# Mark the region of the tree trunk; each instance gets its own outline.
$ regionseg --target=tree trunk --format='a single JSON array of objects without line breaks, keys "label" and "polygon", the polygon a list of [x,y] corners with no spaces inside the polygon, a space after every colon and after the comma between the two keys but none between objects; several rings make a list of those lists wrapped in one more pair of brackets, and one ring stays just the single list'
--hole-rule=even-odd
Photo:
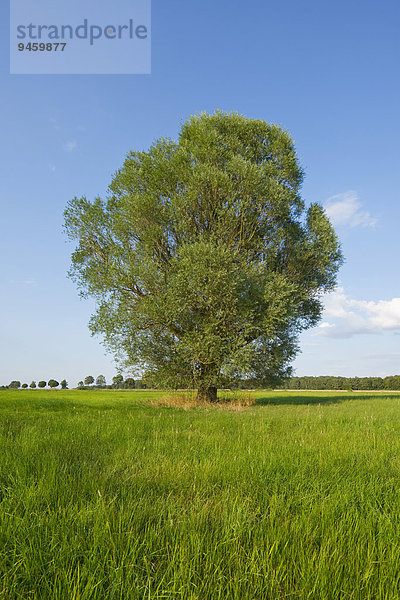
[{"label": "tree trunk", "polygon": [[207,387],[201,387],[198,389],[197,396],[197,400],[201,401],[212,402],[216,402],[217,400],[217,387],[215,386],[209,386]]}]

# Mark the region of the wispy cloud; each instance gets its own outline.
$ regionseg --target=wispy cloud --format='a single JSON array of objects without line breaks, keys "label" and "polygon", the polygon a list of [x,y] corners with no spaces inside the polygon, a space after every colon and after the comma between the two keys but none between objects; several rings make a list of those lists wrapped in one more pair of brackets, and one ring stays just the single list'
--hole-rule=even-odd
[{"label": "wispy cloud", "polygon": [[377,359],[388,360],[393,360],[400,361],[400,353],[398,352],[393,352],[389,353],[372,353],[364,354],[363,357],[364,359],[376,361]]},{"label": "wispy cloud", "polygon": [[77,143],[76,140],[69,140],[63,143],[63,149],[67,152],[71,152],[77,147]]},{"label": "wispy cloud", "polygon": [[353,191],[349,191],[330,197],[324,204],[325,211],[334,225],[345,225],[351,227],[374,227],[377,222],[377,218],[372,216],[369,212],[362,209],[362,205],[358,198],[357,192]]},{"label": "wispy cloud", "polygon": [[49,120],[53,128],[57,131],[61,129],[61,128],[56,118],[54,117],[50,117]]},{"label": "wispy cloud", "polygon": [[316,335],[327,337],[342,338],[348,338],[358,334],[377,334],[385,331],[400,332],[400,298],[393,298],[389,300],[370,301],[364,300],[355,300],[346,295],[343,288],[338,288],[333,292],[326,296],[324,303],[324,316],[326,320],[320,324],[316,331]]}]

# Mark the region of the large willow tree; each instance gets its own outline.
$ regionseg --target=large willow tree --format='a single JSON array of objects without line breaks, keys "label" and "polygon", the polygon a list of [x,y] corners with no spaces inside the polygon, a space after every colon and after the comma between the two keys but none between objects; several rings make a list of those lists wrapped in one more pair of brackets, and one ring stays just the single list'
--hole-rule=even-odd
[{"label": "large willow tree", "polygon": [[271,386],[290,372],[290,363],[296,353],[298,332],[316,324],[321,314],[321,294],[332,289],[342,259],[337,237],[321,206],[313,204],[306,210],[299,192],[303,177],[290,136],[278,126],[232,114],[218,113],[193,116],[181,129],[178,140],[159,139],[146,151],[132,151],[112,180],[107,200],[76,198],[69,203],[65,212],[65,225],[68,235],[78,243],[72,257],[71,274],[83,293],[96,297],[99,306],[90,323],[91,332],[102,334],[108,346],[133,369],[149,373],[163,386],[195,386],[201,398],[216,400],[217,387],[241,376]]}]

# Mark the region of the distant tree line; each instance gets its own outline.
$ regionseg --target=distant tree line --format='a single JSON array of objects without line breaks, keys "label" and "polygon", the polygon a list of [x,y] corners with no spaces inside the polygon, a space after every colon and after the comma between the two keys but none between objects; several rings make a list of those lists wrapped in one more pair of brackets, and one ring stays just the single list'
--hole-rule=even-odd
[{"label": "distant tree line", "polygon": [[99,375],[95,378],[90,375],[84,378],[84,380],[78,382],[78,389],[145,389],[148,387],[144,381],[140,379],[136,380],[131,377],[124,378],[121,374],[118,374],[112,378],[112,384],[107,385],[106,379],[103,375]]},{"label": "distant tree line", "polygon": [[294,390],[298,389],[305,390],[366,390],[400,390],[400,375],[394,375],[385,377],[357,377],[323,376],[311,377],[313,376],[291,377],[282,385],[282,389],[287,389]]},{"label": "distant tree line", "polygon": [[[291,377],[283,383],[280,389],[297,390],[391,390],[400,390],[400,375],[383,377],[361,377],[315,376]],[[157,388],[156,384],[149,378],[145,376],[141,379],[136,380],[131,377],[124,378],[120,373],[112,378],[112,384],[107,385],[106,378],[102,375],[98,375],[96,379],[90,375],[78,383],[78,389],[136,389]],[[33,380],[29,385],[16,380],[11,382],[8,386],[0,386],[0,389],[39,388],[49,387],[67,389],[69,385],[65,379],[60,382],[51,378],[48,382],[42,380],[37,383]],[[256,380],[246,379],[235,383],[233,387],[241,389],[252,389],[261,387]]]},{"label": "distant tree line", "polygon": [[60,383],[54,379],[50,379],[49,382],[42,380],[37,383],[33,381],[28,385],[27,383],[23,383],[22,386],[20,381],[16,380],[11,381],[8,386],[0,386],[0,389],[18,389],[20,388],[25,389],[29,388],[33,389],[37,388],[44,388],[47,386],[51,388],[56,388],[60,385],[62,389],[68,389],[68,383],[64,378]]},{"label": "distant tree line", "polygon": [[[124,378],[121,374],[118,374],[112,378],[112,385],[107,385],[106,379],[103,375],[99,375],[95,378],[90,375],[84,378],[84,380],[78,382],[78,389],[145,389],[149,387],[146,381],[139,379],[136,380],[131,377]],[[13,380],[7,386],[1,385],[0,389],[25,389],[29,388],[33,389],[38,388],[43,388],[47,387],[54,388],[61,386],[61,389],[68,389],[68,382],[64,379],[59,383],[56,379],[51,379],[47,381],[42,380],[37,382],[33,380],[29,385],[18,380]]]}]

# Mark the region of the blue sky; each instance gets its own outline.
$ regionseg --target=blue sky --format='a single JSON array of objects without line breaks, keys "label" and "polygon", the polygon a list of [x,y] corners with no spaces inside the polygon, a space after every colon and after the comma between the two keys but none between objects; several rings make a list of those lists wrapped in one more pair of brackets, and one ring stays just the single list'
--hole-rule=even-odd
[{"label": "blue sky", "polygon": [[295,362],[297,375],[384,375],[400,373],[400,318],[399,259],[400,182],[399,153],[400,112],[399,47],[400,4],[394,0],[378,2],[286,0],[280,2],[224,0],[152,2],[152,75],[9,75],[8,3],[1,3],[0,16],[3,50],[0,55],[1,172],[0,385],[17,378],[22,382],[66,378],[71,386],[87,375],[104,374],[109,381],[116,372],[112,357],[105,354],[99,338],[92,338],[86,325],[94,308],[92,301],[80,300],[73,283],[66,277],[72,247],[62,234],[63,210],[68,200],[77,195],[104,195],[112,176],[130,149],[146,149],[157,136],[176,137],[180,125],[192,114],[217,108],[280,124],[292,134],[305,174],[303,194],[305,201],[325,204],[341,239],[346,262],[339,274],[339,289],[328,298],[321,326],[301,336],[302,353]]}]

